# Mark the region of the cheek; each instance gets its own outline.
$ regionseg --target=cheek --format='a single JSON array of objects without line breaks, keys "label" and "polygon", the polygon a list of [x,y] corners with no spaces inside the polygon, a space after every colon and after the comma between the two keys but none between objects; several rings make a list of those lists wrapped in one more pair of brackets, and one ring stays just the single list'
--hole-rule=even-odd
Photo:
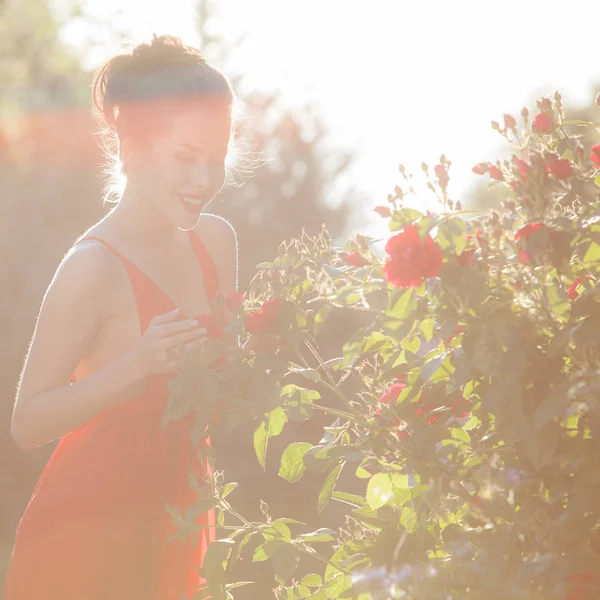
[{"label": "cheek", "polygon": [[190,169],[185,165],[177,161],[173,161],[166,159],[154,163],[150,179],[150,186],[155,185],[155,189],[165,190],[178,187],[189,179],[189,173]]}]

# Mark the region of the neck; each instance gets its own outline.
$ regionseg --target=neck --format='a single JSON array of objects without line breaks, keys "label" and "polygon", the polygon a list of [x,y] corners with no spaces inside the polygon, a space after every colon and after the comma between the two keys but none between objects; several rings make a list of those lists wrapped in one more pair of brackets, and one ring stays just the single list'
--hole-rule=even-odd
[{"label": "neck", "polygon": [[113,218],[117,219],[130,235],[140,242],[149,245],[157,249],[161,248],[165,250],[170,248],[181,239],[181,232],[160,213],[154,204],[144,197],[132,184],[128,183],[122,196],[116,207],[111,211]]}]

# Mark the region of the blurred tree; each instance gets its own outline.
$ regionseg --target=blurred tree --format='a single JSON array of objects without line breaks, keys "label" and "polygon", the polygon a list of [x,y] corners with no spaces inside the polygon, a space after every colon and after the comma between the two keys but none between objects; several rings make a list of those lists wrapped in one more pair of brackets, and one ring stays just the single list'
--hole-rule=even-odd
[{"label": "blurred tree", "polygon": [[65,48],[59,41],[59,31],[63,24],[42,0],[9,0],[0,4],[0,179],[2,188],[0,210],[0,244],[3,258],[0,270],[0,330],[4,336],[0,349],[0,390],[4,401],[1,406],[0,467],[0,583],[11,548],[14,530],[34,484],[54,445],[50,444],[28,455],[21,453],[10,439],[9,428],[17,381],[43,294],[62,255],[80,231],[101,215],[100,192],[97,174],[99,154],[91,132],[92,123],[89,115],[87,77],[79,65],[79,56]]}]

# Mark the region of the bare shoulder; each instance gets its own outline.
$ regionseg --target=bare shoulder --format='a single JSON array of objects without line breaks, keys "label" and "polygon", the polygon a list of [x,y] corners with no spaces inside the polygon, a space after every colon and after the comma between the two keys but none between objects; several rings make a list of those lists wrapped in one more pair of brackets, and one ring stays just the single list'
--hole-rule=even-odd
[{"label": "bare shoulder", "polygon": [[195,231],[209,247],[236,249],[237,245],[237,235],[232,224],[222,217],[212,214],[203,214],[200,219],[195,229]]},{"label": "bare shoulder", "polygon": [[89,279],[97,282],[97,287],[104,285],[115,278],[118,273],[118,267],[121,260],[103,244],[96,240],[77,240],[65,254],[57,270],[55,277],[59,275],[81,278],[85,281]]},{"label": "bare shoulder", "polygon": [[230,222],[220,216],[211,214],[203,214],[200,219],[194,231],[203,242],[212,258],[219,273],[221,291],[226,292],[237,290],[238,282],[238,248],[237,235],[234,228]]}]

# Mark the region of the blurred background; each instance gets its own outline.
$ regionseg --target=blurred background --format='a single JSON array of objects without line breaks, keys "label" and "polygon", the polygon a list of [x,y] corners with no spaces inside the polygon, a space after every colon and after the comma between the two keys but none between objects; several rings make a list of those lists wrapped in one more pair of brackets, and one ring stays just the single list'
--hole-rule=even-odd
[{"label": "blurred background", "polygon": [[[600,121],[600,108],[593,103],[600,84],[599,4],[593,0],[551,1],[527,0],[445,2],[441,0],[252,0],[171,0],[166,3],[107,0],[0,0],[0,290],[0,391],[0,584],[11,549],[15,528],[36,481],[55,444],[48,444],[27,455],[18,450],[10,438],[9,426],[17,381],[42,298],[59,262],[76,237],[111,209],[102,203],[102,161],[89,108],[89,90],[93,69],[124,46],[164,33],[179,35],[184,42],[200,46],[209,60],[230,76],[240,99],[242,140],[265,160],[252,174],[238,174],[237,185],[225,189],[209,208],[234,223],[240,243],[240,286],[242,290],[253,275],[255,265],[274,256],[280,242],[301,233],[317,234],[323,222],[338,242],[356,233],[386,238],[385,223],[373,211],[400,182],[399,163],[415,174],[415,187],[426,189],[420,161],[434,166],[443,152],[452,162],[450,197],[466,206],[493,207],[498,199],[470,169],[477,162],[510,156],[510,148],[489,125],[507,112],[517,117],[525,104],[534,113],[536,99],[560,90],[571,117]],[[278,452],[290,441],[317,435],[319,429],[307,424],[273,444],[271,468],[264,474],[253,459],[251,434],[217,442],[220,459],[228,480],[242,482],[247,516],[257,513],[260,498],[295,515],[303,509],[308,521],[316,520],[311,484],[302,487],[309,500],[276,476]],[[418,201],[430,209],[432,199],[424,192]],[[335,348],[335,330],[329,341]]]}]

